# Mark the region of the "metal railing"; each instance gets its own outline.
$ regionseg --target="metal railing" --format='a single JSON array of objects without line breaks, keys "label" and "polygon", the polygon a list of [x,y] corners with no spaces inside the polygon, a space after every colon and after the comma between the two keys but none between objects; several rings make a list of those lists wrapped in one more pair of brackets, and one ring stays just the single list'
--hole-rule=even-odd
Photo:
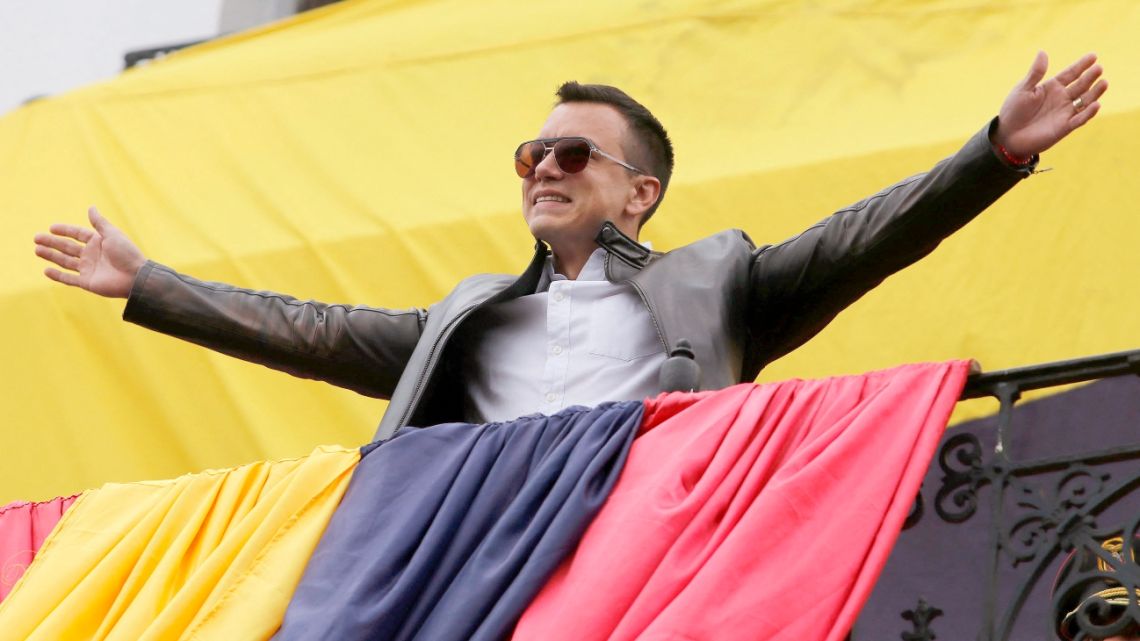
[{"label": "metal railing", "polygon": [[[1140,489],[1140,424],[1133,444],[1079,453],[1014,460],[1009,455],[1009,442],[1017,402],[1026,391],[1107,378],[1140,374],[1140,350],[970,375],[961,399],[993,397],[1000,402],[991,447],[984,447],[977,434],[949,430],[935,458],[942,475],[932,504],[942,522],[964,528],[981,509],[989,510],[988,539],[980,612],[945,613],[932,599],[919,598],[917,605],[901,614],[911,629],[899,635],[907,641],[930,641],[936,637],[939,616],[973,617],[979,641],[1009,641],[1031,595],[1041,596],[1043,578],[1057,576],[1050,588],[1047,629],[1055,629],[1061,620],[1073,641],[1137,634],[1140,629],[1140,571],[1134,550],[1140,534],[1140,513],[1125,518],[1105,519],[1106,513]],[[905,528],[911,527],[924,517],[926,499],[920,492]],[[1034,426],[1018,424],[1017,430],[1032,430]],[[860,641],[858,625],[850,638]],[[1041,626],[1034,635],[1022,637],[1041,639]]]}]

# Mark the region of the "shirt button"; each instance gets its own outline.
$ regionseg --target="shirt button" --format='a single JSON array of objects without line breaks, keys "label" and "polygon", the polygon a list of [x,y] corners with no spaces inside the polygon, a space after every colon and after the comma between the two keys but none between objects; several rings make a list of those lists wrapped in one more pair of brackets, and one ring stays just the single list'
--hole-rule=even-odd
[{"label": "shirt button", "polygon": [[563,348],[559,345],[555,345],[552,349],[553,354],[558,355],[562,354]]},{"label": "shirt button", "polygon": [[555,293],[553,297],[556,302],[560,302],[564,300],[565,296],[564,295],[561,291]]},{"label": "shirt button", "polygon": [[551,403],[555,401],[557,397],[554,393],[546,393],[545,398],[546,402]]}]

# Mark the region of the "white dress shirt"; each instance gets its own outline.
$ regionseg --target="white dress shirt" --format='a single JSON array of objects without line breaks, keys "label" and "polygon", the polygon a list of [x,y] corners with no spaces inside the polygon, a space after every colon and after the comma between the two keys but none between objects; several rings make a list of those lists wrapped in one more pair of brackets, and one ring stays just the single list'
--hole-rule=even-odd
[{"label": "white dress shirt", "polygon": [[610,283],[605,277],[603,265],[605,251],[599,248],[591,255],[575,281],[555,272],[549,257],[536,293],[486,307],[469,321],[460,340],[463,354],[462,367],[468,422],[503,421],[534,413],[551,414],[573,405],[593,406],[605,401],[638,400],[657,395],[659,369],[667,355],[643,301],[630,284]]}]

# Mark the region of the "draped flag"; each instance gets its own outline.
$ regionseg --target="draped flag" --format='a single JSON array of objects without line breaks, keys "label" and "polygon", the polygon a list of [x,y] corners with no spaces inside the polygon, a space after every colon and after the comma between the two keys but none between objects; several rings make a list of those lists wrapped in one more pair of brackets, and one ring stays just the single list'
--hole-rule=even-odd
[{"label": "draped flag", "polygon": [[190,475],[171,481],[108,485],[84,494],[65,514],[0,609],[0,639],[258,639],[419,640],[648,640],[745,638],[838,640],[849,630],[894,542],[967,374],[967,362],[907,366],[865,375],[764,385],[744,384],[716,392],[667,394],[647,401],[612,403],[484,425],[454,424],[402,429],[391,439],[356,449],[320,448],[308,457]]},{"label": "draped flag", "polygon": [[623,476],[572,558],[567,560],[524,615],[513,638],[517,641],[593,640],[810,639],[837,641],[847,634],[883,566],[916,495],[942,431],[961,392],[968,369],[966,362],[912,365],[866,375],[766,385],[739,385],[716,393],[660,396],[647,410],[643,430],[632,449]]},{"label": "draped flag", "polygon": [[395,641],[414,639],[467,641],[503,639],[560,561],[571,551],[617,479],[642,416],[643,403],[628,402],[589,408],[571,408],[549,417],[539,415],[472,429],[471,425],[449,424],[418,430],[403,430],[365,456],[288,609],[278,640],[325,639]]},{"label": "draped flag", "polygon": [[0,508],[0,602],[5,598],[17,580],[21,577],[43,543],[67,509],[77,497],[69,495],[42,502],[16,502]]},{"label": "draped flag", "polygon": [[307,457],[189,475],[168,481],[110,484],[84,494],[65,514],[21,580],[0,605],[0,639],[7,641],[219,639],[247,640],[268,638],[279,624],[293,589],[343,492],[359,453],[357,449],[319,448]]}]

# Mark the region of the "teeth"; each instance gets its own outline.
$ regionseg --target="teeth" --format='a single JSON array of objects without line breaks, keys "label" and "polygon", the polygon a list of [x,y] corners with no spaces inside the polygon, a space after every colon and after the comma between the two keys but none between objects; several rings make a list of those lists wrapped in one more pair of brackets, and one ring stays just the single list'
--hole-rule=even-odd
[{"label": "teeth", "polygon": [[535,200],[536,204],[542,202],[552,201],[555,202],[568,203],[569,199],[561,196],[553,195],[549,195],[547,196],[540,196]]}]

